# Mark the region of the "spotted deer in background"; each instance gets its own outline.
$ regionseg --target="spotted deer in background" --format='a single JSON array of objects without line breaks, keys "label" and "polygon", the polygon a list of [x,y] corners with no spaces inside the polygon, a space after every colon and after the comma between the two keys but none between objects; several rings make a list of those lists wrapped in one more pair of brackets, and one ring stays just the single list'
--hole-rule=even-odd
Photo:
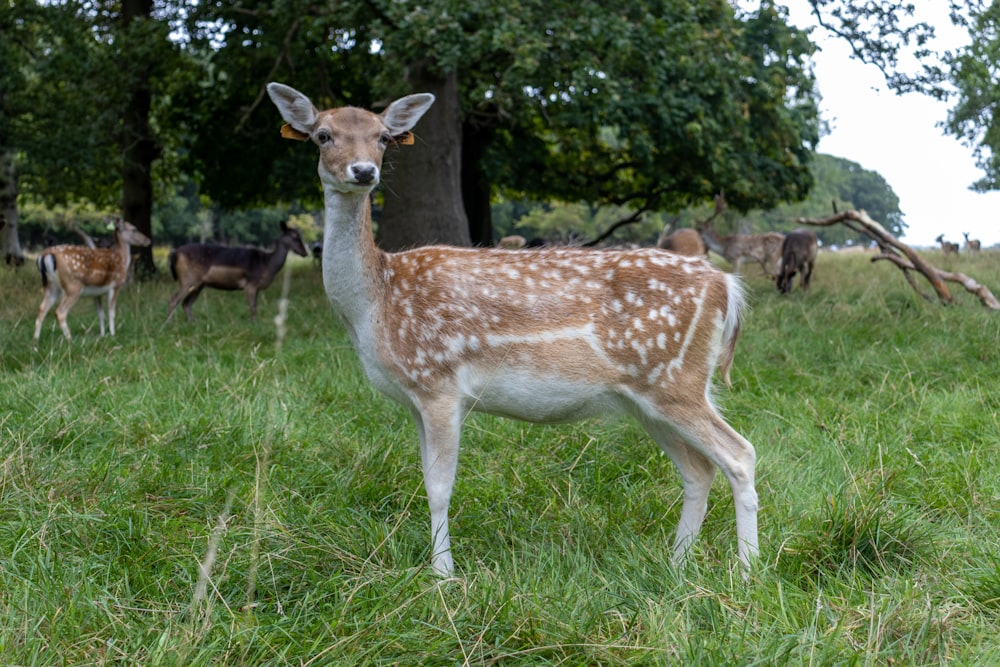
[{"label": "spotted deer in background", "polygon": [[70,310],[82,296],[95,296],[99,319],[101,336],[105,335],[105,318],[101,300],[106,295],[110,334],[115,335],[115,316],[117,299],[121,288],[127,279],[131,256],[130,245],[150,246],[151,240],[130,223],[117,218],[114,230],[114,242],[112,248],[98,248],[70,245],[61,245],[47,248],[38,256],[37,263],[45,292],[35,323],[34,340],[37,345],[43,322],[50,309],[59,300],[56,317],[66,340],[71,340],[71,335],[66,319]]},{"label": "spotted deer in background", "polygon": [[412,129],[435,99],[427,93],[397,99],[380,115],[352,107],[318,111],[303,93],[273,82],[266,89],[287,124],[282,134],[312,142],[319,148],[319,175],[325,198],[325,230],[322,267],[325,289],[334,310],[341,318],[368,377],[375,387],[408,407],[416,423],[431,519],[432,569],[442,576],[453,574],[448,518],[463,422],[472,410],[536,422],[567,422],[610,412],[633,415],[679,468],[684,487],[683,504],[673,551],[673,560],[681,562],[702,524],[716,467],[728,478],[735,501],[738,557],[748,567],[758,552],[757,505],[754,447],[722,420],[710,397],[711,375],[719,367],[728,382],[744,301],[739,279],[714,269],[707,261],[650,249],[611,251],[559,248],[532,251],[434,246],[386,254],[372,242],[370,192],[379,184],[384,151]]}]

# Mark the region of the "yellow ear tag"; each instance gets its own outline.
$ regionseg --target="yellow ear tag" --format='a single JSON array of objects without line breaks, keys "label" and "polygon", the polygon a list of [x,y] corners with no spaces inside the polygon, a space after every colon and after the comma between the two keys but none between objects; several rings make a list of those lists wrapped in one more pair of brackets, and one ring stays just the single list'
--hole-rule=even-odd
[{"label": "yellow ear tag", "polygon": [[310,138],[308,134],[299,131],[293,128],[287,123],[282,126],[280,132],[283,138],[299,141],[306,141]]},{"label": "yellow ear tag", "polygon": [[410,132],[405,132],[392,138],[397,145],[414,145],[414,135]]}]

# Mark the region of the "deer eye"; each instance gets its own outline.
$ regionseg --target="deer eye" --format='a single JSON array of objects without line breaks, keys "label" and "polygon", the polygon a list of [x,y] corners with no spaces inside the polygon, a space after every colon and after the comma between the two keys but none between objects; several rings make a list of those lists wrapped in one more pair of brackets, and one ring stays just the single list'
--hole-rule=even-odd
[{"label": "deer eye", "polygon": [[380,138],[380,143],[385,146],[391,143],[393,139],[392,135],[388,132],[383,132]]},{"label": "deer eye", "polygon": [[325,145],[332,142],[332,137],[329,131],[324,129],[317,132],[316,138],[320,145]]}]

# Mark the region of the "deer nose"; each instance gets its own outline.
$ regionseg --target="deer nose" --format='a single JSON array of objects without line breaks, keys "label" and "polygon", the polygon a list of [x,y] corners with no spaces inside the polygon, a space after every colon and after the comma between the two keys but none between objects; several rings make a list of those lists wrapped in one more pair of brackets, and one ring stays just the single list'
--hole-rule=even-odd
[{"label": "deer nose", "polygon": [[359,164],[351,165],[351,172],[357,183],[366,184],[373,182],[377,175],[377,168],[374,164],[368,163],[363,163]]}]

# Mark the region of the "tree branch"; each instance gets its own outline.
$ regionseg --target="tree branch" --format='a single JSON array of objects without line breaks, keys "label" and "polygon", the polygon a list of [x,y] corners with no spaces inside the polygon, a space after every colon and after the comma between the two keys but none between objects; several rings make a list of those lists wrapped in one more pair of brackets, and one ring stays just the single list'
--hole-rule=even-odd
[{"label": "tree branch", "polygon": [[923,275],[933,287],[939,300],[945,304],[953,303],[953,298],[946,285],[946,281],[960,284],[969,292],[975,295],[984,306],[992,310],[1000,310],[1000,304],[989,289],[964,274],[942,270],[930,264],[922,257],[908,246],[902,243],[877,222],[871,219],[864,210],[857,211],[852,210],[839,213],[821,220],[805,218],[798,218],[797,223],[815,226],[830,226],[840,223],[851,227],[856,224],[864,234],[876,241],[882,250],[881,254],[873,258],[872,261],[888,260],[902,270],[907,280],[917,293],[927,299],[932,298],[920,290],[910,274],[913,270]]},{"label": "tree branch", "polygon": [[619,228],[626,225],[635,223],[640,221],[645,211],[639,210],[628,217],[618,221],[613,224],[603,233],[593,240],[583,244],[583,247],[591,247],[595,246],[612,235]]}]

